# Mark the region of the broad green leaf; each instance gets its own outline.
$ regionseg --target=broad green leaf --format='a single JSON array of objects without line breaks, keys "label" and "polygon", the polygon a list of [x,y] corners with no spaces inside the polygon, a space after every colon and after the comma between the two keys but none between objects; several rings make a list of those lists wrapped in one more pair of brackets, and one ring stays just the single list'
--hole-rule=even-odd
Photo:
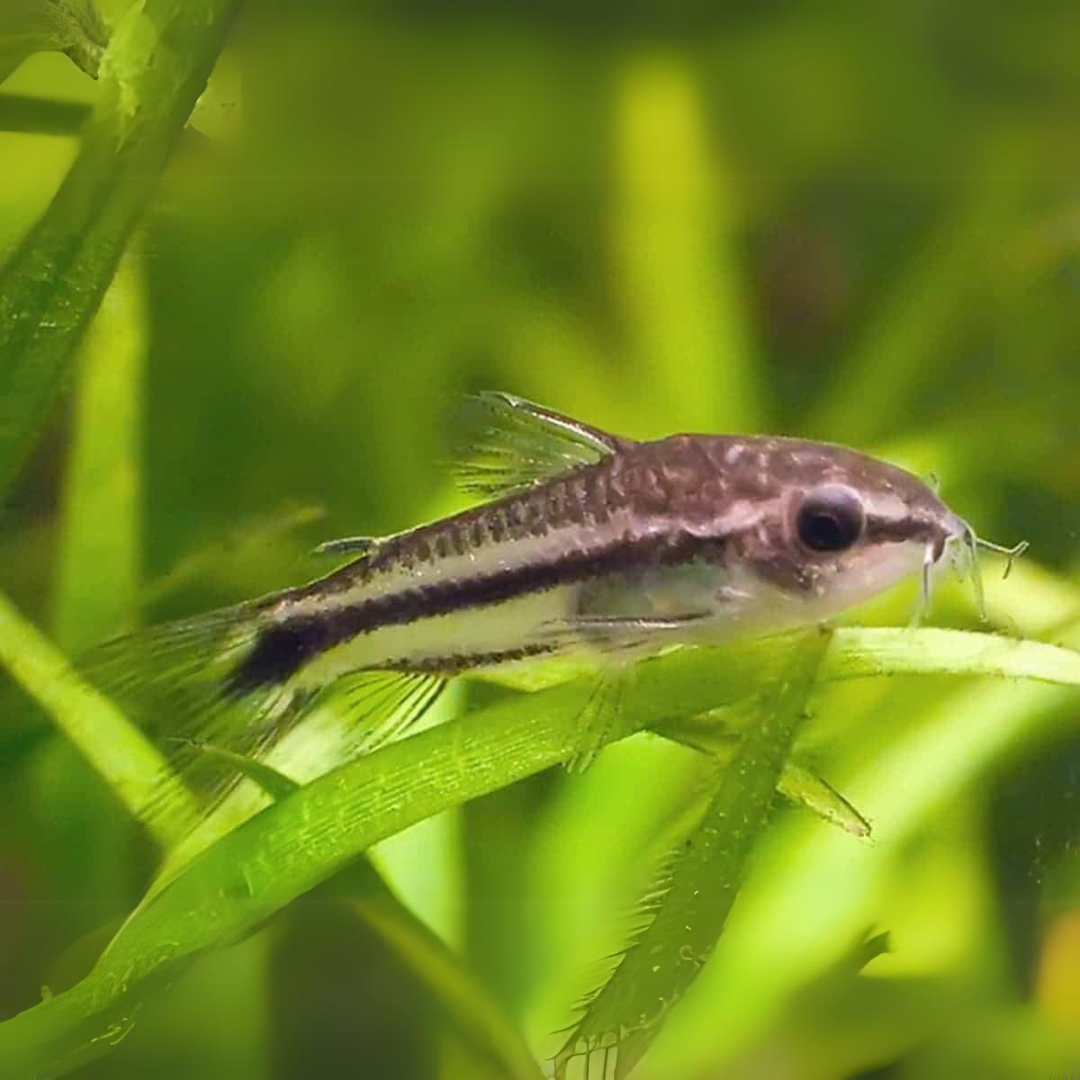
[{"label": "broad green leaf", "polygon": [[92,116],[85,128],[80,153],[45,214],[0,272],[0,493],[8,489],[67,381],[73,351],[113,274],[127,238],[143,212],[179,134],[207,80],[239,0],[208,0],[194,4],[181,0],[147,0],[133,5],[115,30],[100,65],[101,85]]}]

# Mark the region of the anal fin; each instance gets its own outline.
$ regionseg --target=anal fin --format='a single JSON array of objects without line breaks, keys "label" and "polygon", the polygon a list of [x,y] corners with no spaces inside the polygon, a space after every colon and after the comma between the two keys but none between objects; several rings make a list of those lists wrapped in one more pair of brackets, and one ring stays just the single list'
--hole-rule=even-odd
[{"label": "anal fin", "polygon": [[344,677],[327,688],[323,702],[341,719],[350,756],[367,753],[405,734],[434,704],[448,683],[447,678],[436,673],[377,669],[361,671]]}]

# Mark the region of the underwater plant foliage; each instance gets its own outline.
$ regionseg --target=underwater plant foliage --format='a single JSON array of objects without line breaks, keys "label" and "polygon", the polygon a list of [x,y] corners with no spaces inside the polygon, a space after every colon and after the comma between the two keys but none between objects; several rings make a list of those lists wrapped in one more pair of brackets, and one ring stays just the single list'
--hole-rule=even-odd
[{"label": "underwater plant foliage", "polygon": [[[1080,1057],[1080,493],[1075,119],[1080,61],[1068,11],[990,12],[968,3],[827,14],[802,2],[766,16],[747,7],[481,5],[19,0],[0,19],[0,805],[0,1075],[253,1080],[369,1076],[405,1080],[806,1078],[1067,1075]],[[910,628],[916,580],[819,628],[666,653],[635,664],[600,754],[581,772],[581,728],[599,694],[589,674],[539,665],[527,684],[459,679],[409,733],[361,755],[330,752],[338,705],[261,761],[202,743],[184,749],[240,778],[239,794],[209,814],[168,768],[172,749],[79,675],[78,657],[114,635],[297,585],[328,571],[314,547],[333,536],[388,535],[469,506],[446,467],[453,404],[463,393],[502,388],[636,440],[683,432],[792,435],[844,444],[937,480],[943,500],[987,538],[1031,545],[1004,579],[1005,558],[984,556],[985,621],[968,582],[937,575],[931,611]],[[144,812],[166,783],[170,815]]]}]

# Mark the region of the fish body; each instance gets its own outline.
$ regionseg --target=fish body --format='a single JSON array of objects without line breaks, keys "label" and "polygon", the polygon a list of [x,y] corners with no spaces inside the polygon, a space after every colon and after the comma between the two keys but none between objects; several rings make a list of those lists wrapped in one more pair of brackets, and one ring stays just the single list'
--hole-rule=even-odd
[{"label": "fish body", "polygon": [[[788,438],[677,435],[646,444],[613,439],[611,452],[600,459],[448,518],[376,542],[369,553],[320,580],[271,598],[262,608],[257,644],[235,674],[236,689],[295,679],[302,685],[319,685],[360,667],[449,674],[573,650],[615,654],[646,652],[670,643],[721,639],[734,634],[765,633],[823,620],[919,570],[929,551],[935,563],[963,526],[922,481],[895,467],[839,447]],[[813,550],[799,537],[799,509],[812,497],[824,497],[824,515],[850,512],[860,519],[849,543],[838,536],[832,550]]]},{"label": "fish body", "polygon": [[383,539],[351,538],[324,547],[358,556],[317,581],[225,610],[158,628],[106,645],[89,667],[105,689],[151,702],[167,733],[213,741],[243,753],[260,753],[298,720],[316,695],[335,686],[356,687],[357,721],[380,728],[395,714],[394,731],[420,714],[446,680],[459,674],[573,654],[616,666],[670,647],[780,631],[817,622],[862,602],[914,573],[930,574],[953,540],[974,535],[922,480],[899,468],[840,446],[784,437],[677,435],[646,443],[615,436],[509,395],[487,394],[474,398],[457,479],[485,502],[461,513]]}]

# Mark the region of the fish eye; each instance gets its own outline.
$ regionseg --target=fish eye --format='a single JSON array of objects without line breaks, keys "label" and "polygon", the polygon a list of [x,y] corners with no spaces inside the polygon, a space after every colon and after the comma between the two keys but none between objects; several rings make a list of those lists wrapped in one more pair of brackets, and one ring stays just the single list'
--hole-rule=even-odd
[{"label": "fish eye", "polygon": [[823,487],[807,494],[799,505],[795,519],[796,532],[800,543],[810,551],[825,553],[841,552],[851,547],[858,539],[862,532],[864,524],[864,513],[861,501],[854,492],[842,487]]}]

